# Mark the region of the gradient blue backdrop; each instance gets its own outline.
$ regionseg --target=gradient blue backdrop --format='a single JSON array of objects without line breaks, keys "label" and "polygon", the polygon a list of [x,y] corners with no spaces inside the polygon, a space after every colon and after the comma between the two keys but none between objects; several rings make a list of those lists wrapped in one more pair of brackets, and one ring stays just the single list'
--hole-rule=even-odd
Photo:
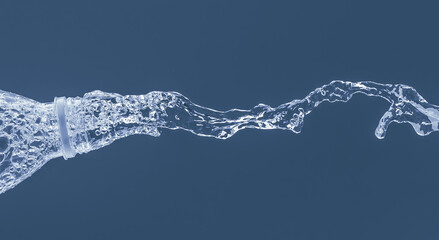
[{"label": "gradient blue backdrop", "polygon": [[[303,132],[298,135],[291,132],[246,130],[225,141],[199,137],[182,131],[163,131],[162,137],[136,136],[121,140],[103,149],[65,161],[61,159],[52,160],[29,179],[0,197],[0,239],[298,239],[439,239],[439,133],[419,138],[408,125],[392,125],[385,140],[374,138],[374,129],[388,105],[384,100],[357,96],[346,104],[324,104],[306,118]],[[96,89],[124,94],[140,94],[155,90],[171,90],[181,92],[195,102],[215,109],[249,108],[261,102],[276,105],[305,96],[310,91],[334,79],[369,80],[386,83],[403,83],[414,86],[428,101],[439,104],[439,44],[437,4],[425,1],[266,1],[160,0],[138,1],[21,1],[1,0],[0,8],[0,88],[41,101],[52,101],[54,96],[79,96]]]}]

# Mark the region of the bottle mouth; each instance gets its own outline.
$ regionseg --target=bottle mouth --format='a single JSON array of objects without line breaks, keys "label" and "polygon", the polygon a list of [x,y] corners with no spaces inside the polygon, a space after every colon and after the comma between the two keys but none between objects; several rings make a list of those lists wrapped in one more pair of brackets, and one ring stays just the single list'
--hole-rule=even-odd
[{"label": "bottle mouth", "polygon": [[65,110],[66,102],[66,98],[64,97],[55,97],[54,102],[55,107],[55,111],[57,116],[59,130],[61,143],[62,147],[62,153],[65,160],[75,157],[76,153],[74,149],[72,147],[68,133],[66,117]]}]

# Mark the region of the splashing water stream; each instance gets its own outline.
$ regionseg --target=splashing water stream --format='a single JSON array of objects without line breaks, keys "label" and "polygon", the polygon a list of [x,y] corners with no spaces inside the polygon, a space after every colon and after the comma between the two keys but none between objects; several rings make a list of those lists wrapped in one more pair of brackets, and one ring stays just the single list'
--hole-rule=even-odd
[{"label": "splashing water stream", "polygon": [[289,102],[274,108],[264,104],[260,104],[249,110],[232,109],[227,111],[218,111],[195,104],[179,93],[154,91],[144,95],[131,95],[123,96],[118,94],[95,91],[86,94],[82,97],[68,98],[55,98],[54,103],[42,103],[11,93],[0,90],[0,194],[12,188],[35,172],[51,159],[63,156],[65,159],[74,157],[77,153],[81,154],[107,146],[115,140],[136,134],[159,136],[161,129],[182,129],[200,136],[214,137],[220,139],[227,139],[238,131],[246,128],[267,129],[282,129],[300,133],[303,125],[304,117],[322,102],[346,102],[356,93],[383,98],[391,104],[380,120],[375,132],[377,138],[384,138],[389,124],[393,122],[411,124],[417,134],[424,136],[439,129],[439,107],[429,103],[412,87],[400,84],[381,84],[367,81],[355,83],[337,80],[316,89],[303,99]]}]

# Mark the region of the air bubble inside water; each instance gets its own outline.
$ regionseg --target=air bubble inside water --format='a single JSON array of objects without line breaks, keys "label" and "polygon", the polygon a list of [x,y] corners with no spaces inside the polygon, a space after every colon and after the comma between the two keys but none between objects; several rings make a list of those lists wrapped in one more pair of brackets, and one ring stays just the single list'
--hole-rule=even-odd
[{"label": "air bubble inside water", "polygon": [[9,138],[4,136],[0,136],[0,153],[3,153],[8,149],[9,145]]}]

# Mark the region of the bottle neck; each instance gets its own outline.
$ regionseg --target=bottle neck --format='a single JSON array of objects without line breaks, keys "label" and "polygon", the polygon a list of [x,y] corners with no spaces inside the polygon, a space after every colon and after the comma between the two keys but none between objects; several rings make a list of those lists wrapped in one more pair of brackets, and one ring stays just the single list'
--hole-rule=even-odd
[{"label": "bottle neck", "polygon": [[54,101],[55,113],[57,117],[59,133],[61,142],[62,149],[62,153],[65,160],[75,157],[76,153],[72,146],[68,132],[67,126],[66,115],[66,98],[64,97],[57,97]]}]

